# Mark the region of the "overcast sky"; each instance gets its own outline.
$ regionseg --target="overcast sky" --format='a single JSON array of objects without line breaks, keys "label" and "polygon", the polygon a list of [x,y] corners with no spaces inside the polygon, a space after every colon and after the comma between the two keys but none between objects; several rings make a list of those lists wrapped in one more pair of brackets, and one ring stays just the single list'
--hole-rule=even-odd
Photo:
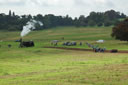
[{"label": "overcast sky", "polygon": [[90,15],[88,14],[92,11],[101,12],[103,12],[107,10],[114,9],[114,10],[122,12],[126,14],[127,16],[128,14],[128,0],[0,0],[0,13],[5,13],[7,14],[9,10],[11,10],[15,12],[15,13],[19,15],[28,14],[36,15],[37,14],[44,14],[42,15],[48,14],[63,15],[61,16],[65,15],[64,16],[68,14],[69,16],[73,17],[77,17],[81,15],[86,15],[84,16]]}]

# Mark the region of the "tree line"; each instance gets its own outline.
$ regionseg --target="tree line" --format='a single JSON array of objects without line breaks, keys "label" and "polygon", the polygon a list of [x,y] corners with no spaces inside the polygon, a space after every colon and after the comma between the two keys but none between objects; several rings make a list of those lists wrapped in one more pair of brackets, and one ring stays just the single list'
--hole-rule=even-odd
[{"label": "tree line", "polygon": [[73,18],[68,15],[64,16],[56,16],[52,14],[42,15],[43,14],[38,14],[35,16],[29,15],[31,14],[27,15],[22,15],[20,16],[15,14],[15,12],[12,12],[10,9],[8,14],[2,13],[0,15],[0,30],[10,30],[8,31],[22,30],[22,28],[29,20],[34,19],[38,21],[40,21],[44,24],[41,28],[38,24],[36,26],[37,30],[45,29],[50,28],[56,27],[59,26],[74,26],[79,27],[83,26],[81,27],[92,26],[110,26],[114,25],[118,23],[123,19],[127,17],[124,13],[121,13],[113,10],[109,10],[105,12],[92,12],[86,17],[83,15],[80,16],[73,19]]}]

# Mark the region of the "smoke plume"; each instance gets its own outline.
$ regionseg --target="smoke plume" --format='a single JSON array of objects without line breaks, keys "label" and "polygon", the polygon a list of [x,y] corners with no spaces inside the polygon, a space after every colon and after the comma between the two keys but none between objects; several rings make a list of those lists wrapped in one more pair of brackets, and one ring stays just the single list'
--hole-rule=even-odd
[{"label": "smoke plume", "polygon": [[40,24],[38,25],[43,26],[43,23],[42,22],[31,19],[31,20],[27,22],[25,26],[23,26],[23,29],[21,33],[21,37],[24,37],[25,36],[30,32],[35,29],[36,29],[35,26],[36,24]]}]

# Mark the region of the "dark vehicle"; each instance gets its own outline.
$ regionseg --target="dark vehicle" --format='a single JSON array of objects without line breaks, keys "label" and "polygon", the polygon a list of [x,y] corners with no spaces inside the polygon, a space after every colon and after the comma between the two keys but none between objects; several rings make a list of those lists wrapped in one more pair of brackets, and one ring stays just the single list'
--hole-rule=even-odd
[{"label": "dark vehicle", "polygon": [[22,37],[19,41],[20,41],[20,43],[19,47],[22,47],[20,48],[25,47],[34,47],[34,42],[32,41],[22,41]]},{"label": "dark vehicle", "polygon": [[71,42],[64,42],[63,45],[70,46],[76,46],[77,44],[77,42],[73,41]]},{"label": "dark vehicle", "polygon": [[32,41],[24,41],[20,43],[20,47],[34,47],[34,42]]},{"label": "dark vehicle", "polygon": [[113,49],[109,52],[113,53],[117,53],[119,51],[117,49]]}]

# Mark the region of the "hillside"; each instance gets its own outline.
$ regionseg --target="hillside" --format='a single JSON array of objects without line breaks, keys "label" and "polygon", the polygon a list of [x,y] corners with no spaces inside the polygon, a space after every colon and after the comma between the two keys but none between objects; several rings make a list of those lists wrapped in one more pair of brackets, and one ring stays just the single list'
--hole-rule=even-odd
[{"label": "hillside", "polygon": [[[86,40],[95,40],[99,39],[112,40],[111,35],[110,37],[111,31],[111,27],[85,27],[87,28],[83,27],[78,27],[80,28],[74,27],[56,27],[58,28],[46,29],[39,31],[33,31],[29,34],[27,36],[23,37],[23,39],[40,41],[41,40],[45,41],[52,40],[60,40],[63,36],[65,39],[66,40],[77,40],[77,41],[81,40],[85,41]],[[1,31],[0,35],[1,33],[0,39],[3,40],[7,41],[11,40],[12,41],[16,39],[19,39],[20,37],[20,32],[18,31],[11,32],[7,31]],[[96,36],[98,37],[95,37]]]},{"label": "hillside", "polygon": [[[102,47],[106,47],[108,49],[117,49],[126,50],[128,49],[127,44],[127,42],[119,41],[120,40],[115,40],[115,39],[111,37],[112,28],[110,27],[92,27],[94,28],[90,27],[82,27],[78,28],[74,27],[56,27],[58,28],[46,29],[45,29],[41,31],[33,31],[29,34],[27,36],[23,37],[23,40],[33,40],[35,43],[36,41],[37,47],[40,42],[42,45],[43,46],[51,46],[51,43],[49,43],[53,40],[57,40],[61,41],[58,46],[61,46],[62,48],[62,43],[66,41],[77,41],[78,43],[82,41],[84,46],[78,46],[80,45],[74,46],[72,47],[76,48],[86,48],[84,47],[89,48],[84,44],[87,42],[91,43],[95,45],[98,45]],[[11,32],[5,31],[1,31],[0,33],[1,37],[0,35],[0,40],[11,42],[15,43],[14,42],[14,41],[20,39],[20,33],[19,31]],[[105,43],[101,44],[96,43],[97,40],[102,40],[100,39],[105,40]],[[61,39],[64,37],[64,40]],[[73,46],[69,46],[71,47]]]}]

